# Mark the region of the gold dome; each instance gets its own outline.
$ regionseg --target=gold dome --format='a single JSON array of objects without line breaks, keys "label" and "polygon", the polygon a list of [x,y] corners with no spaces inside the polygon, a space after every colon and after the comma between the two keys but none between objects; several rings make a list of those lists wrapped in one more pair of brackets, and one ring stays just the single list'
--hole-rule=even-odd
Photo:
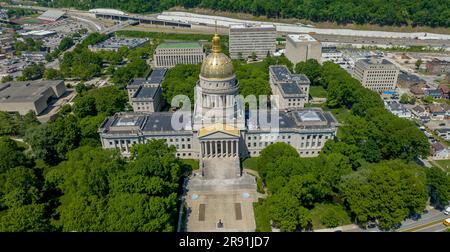
[{"label": "gold dome", "polygon": [[220,37],[216,34],[215,34],[212,41],[212,53],[208,55],[202,63],[200,75],[205,78],[224,79],[234,76],[234,70],[231,59],[227,56],[221,52],[220,41]]}]

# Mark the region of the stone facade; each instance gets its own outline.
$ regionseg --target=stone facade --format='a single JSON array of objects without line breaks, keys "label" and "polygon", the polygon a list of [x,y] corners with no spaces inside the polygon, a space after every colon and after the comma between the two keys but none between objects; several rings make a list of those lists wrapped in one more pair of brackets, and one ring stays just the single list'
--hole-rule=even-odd
[{"label": "stone facade", "polygon": [[294,64],[301,62],[307,61],[309,59],[315,59],[319,62],[321,62],[322,51],[321,47],[321,43],[308,34],[291,34],[286,36],[286,45],[285,54],[288,59]]},{"label": "stone facade", "polygon": [[63,80],[47,81],[37,80],[39,81],[31,81],[9,82],[0,84],[0,111],[17,112],[23,115],[32,110],[37,115],[41,114],[49,105],[52,99],[58,99],[67,91]]},{"label": "stone facade", "polygon": [[309,99],[309,93],[310,81],[305,75],[301,74],[291,74],[289,70],[286,66],[269,66],[269,72],[270,84],[273,96],[274,95],[278,97],[273,102],[274,107],[282,110],[289,109],[299,108],[303,108],[305,103],[308,103]]},{"label": "stone facade", "polygon": [[[330,112],[325,112],[318,108],[298,108],[284,111],[272,110],[269,114],[251,109],[246,116],[244,103],[239,97],[239,82],[236,78],[231,59],[220,51],[220,38],[216,34],[213,39],[212,53],[204,59],[195,91],[195,101],[193,114],[183,110],[172,112],[129,112],[119,113],[105,119],[98,130],[103,148],[117,148],[125,156],[130,155],[130,150],[133,145],[143,143],[151,139],[164,139],[168,145],[175,147],[177,157],[199,160],[199,170],[194,172],[189,178],[186,186],[187,192],[184,198],[188,210],[187,231],[255,231],[256,227],[252,204],[258,200],[255,177],[248,174],[241,168],[240,159],[250,156],[259,156],[261,150],[272,143],[283,142],[291,145],[303,156],[308,157],[317,156],[326,142],[336,136],[337,122]],[[278,125],[267,124],[259,117],[268,115],[267,122],[278,122]],[[136,91],[130,90],[129,95],[134,97]]]},{"label": "stone facade", "polygon": [[154,65],[157,67],[173,67],[178,64],[197,64],[202,62],[205,56],[202,46],[198,43],[175,42],[173,43],[163,43],[158,46],[155,51],[154,56]]},{"label": "stone facade", "polygon": [[399,73],[399,69],[395,65],[389,61],[384,59],[379,59],[373,58],[371,59],[362,59],[356,62],[353,72],[352,76],[361,82],[363,86],[374,91],[381,93],[384,91],[390,91],[394,90],[396,85]]}]

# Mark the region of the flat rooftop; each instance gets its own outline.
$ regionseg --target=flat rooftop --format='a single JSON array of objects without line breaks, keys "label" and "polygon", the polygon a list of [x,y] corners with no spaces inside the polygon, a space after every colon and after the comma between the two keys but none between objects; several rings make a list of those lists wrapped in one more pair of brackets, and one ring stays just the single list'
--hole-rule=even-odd
[{"label": "flat rooftop", "polygon": [[38,99],[44,91],[45,92],[48,88],[54,87],[64,81],[61,80],[57,80],[53,81],[31,81],[11,82],[7,82],[0,85],[0,103],[5,102],[25,102],[34,101]]},{"label": "flat rooftop", "polygon": [[136,92],[133,97],[134,98],[150,98],[152,99],[155,95],[159,87],[149,87],[141,86]]},{"label": "flat rooftop", "polygon": [[288,68],[284,65],[273,65],[268,68],[271,70],[274,75],[277,81],[282,82],[293,81],[301,83],[310,83],[310,80],[303,74],[291,74],[291,73]]},{"label": "flat rooftop", "polygon": [[[173,112],[154,112],[150,113],[142,112],[122,112],[120,113],[116,113],[114,116],[106,118],[100,127],[99,131],[103,133],[112,134],[124,134],[135,132],[135,130],[139,130],[145,132],[175,131],[179,132],[181,130],[172,128],[172,120]],[[191,121],[190,118],[187,120],[183,120],[184,124],[182,127],[181,131],[186,130],[186,128],[189,128],[189,133],[193,134],[190,129],[190,125]]]},{"label": "flat rooftop", "polygon": [[275,29],[275,26],[271,24],[232,24],[231,26],[230,24],[230,29],[235,29],[258,28]]},{"label": "flat rooftop", "polygon": [[57,20],[63,16],[65,15],[65,13],[64,11],[54,10],[48,10],[43,13],[43,14],[38,17],[38,19],[53,20]]},{"label": "flat rooftop", "polygon": [[123,46],[125,46],[129,48],[134,48],[139,46],[145,43],[150,40],[147,38],[132,38],[116,37],[112,37],[100,43],[93,45],[92,44],[92,48],[103,49],[101,48],[110,49],[117,49]]},{"label": "flat rooftop", "polygon": [[372,57],[373,58],[365,59],[360,59],[359,61],[364,63],[368,65],[387,65],[396,67],[395,66],[392,62],[389,61],[389,60]]},{"label": "flat rooftop", "polygon": [[197,42],[166,42],[168,43],[163,43],[159,45],[158,45],[157,49],[175,49],[194,48],[202,48],[202,46]]},{"label": "flat rooftop", "polygon": [[295,82],[291,83],[281,83],[280,86],[284,93],[288,95],[300,94],[301,92],[300,88],[298,86]]},{"label": "flat rooftop", "polygon": [[[298,108],[288,112],[284,111],[279,111],[279,129],[294,129],[317,130],[333,130],[338,124],[337,120],[334,117],[330,112],[321,110],[320,108]],[[258,112],[250,112],[251,113],[256,113],[255,118],[249,117],[251,118],[247,120],[249,125],[256,125],[263,130],[267,130],[263,127],[266,127],[260,125],[259,120],[256,120],[256,122],[250,121],[253,119],[257,119],[258,115],[257,116]],[[268,118],[267,121],[271,121],[272,116],[270,112],[267,113]],[[270,128],[266,129],[270,131]]]},{"label": "flat rooftop", "polygon": [[297,42],[317,42],[317,40],[313,38],[313,37],[308,34],[289,34],[288,36],[292,41]]},{"label": "flat rooftop", "polygon": [[151,83],[155,83],[160,84],[163,80],[168,70],[167,68],[153,68],[150,74],[147,79],[148,82]]}]

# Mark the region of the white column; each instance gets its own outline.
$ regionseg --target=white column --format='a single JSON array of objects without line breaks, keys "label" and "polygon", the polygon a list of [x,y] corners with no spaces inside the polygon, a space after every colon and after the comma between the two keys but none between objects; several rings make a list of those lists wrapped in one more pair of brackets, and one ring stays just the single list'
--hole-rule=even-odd
[{"label": "white column", "polygon": [[207,142],[208,148],[208,157],[211,157],[212,155],[212,146],[211,141],[209,141]]},{"label": "white column", "polygon": [[217,157],[218,155],[217,150],[218,150],[217,146],[218,148],[218,144],[217,141],[214,141],[214,157]]},{"label": "white column", "polygon": [[229,140],[225,141],[225,156],[228,157],[229,155],[228,149],[229,145],[229,141],[227,141]]},{"label": "white column", "polygon": [[201,157],[204,158],[205,157],[204,154],[204,142],[200,142],[201,147],[200,145],[201,149]]}]

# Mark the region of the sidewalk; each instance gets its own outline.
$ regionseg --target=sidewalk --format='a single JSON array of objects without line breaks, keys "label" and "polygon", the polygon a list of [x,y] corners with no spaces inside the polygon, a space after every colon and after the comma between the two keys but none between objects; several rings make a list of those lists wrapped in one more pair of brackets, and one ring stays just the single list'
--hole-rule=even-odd
[{"label": "sidewalk", "polygon": [[357,229],[359,228],[358,226],[354,224],[350,224],[351,225],[340,226],[335,228],[321,229],[312,231],[315,232],[333,232],[340,231],[344,232]]}]

